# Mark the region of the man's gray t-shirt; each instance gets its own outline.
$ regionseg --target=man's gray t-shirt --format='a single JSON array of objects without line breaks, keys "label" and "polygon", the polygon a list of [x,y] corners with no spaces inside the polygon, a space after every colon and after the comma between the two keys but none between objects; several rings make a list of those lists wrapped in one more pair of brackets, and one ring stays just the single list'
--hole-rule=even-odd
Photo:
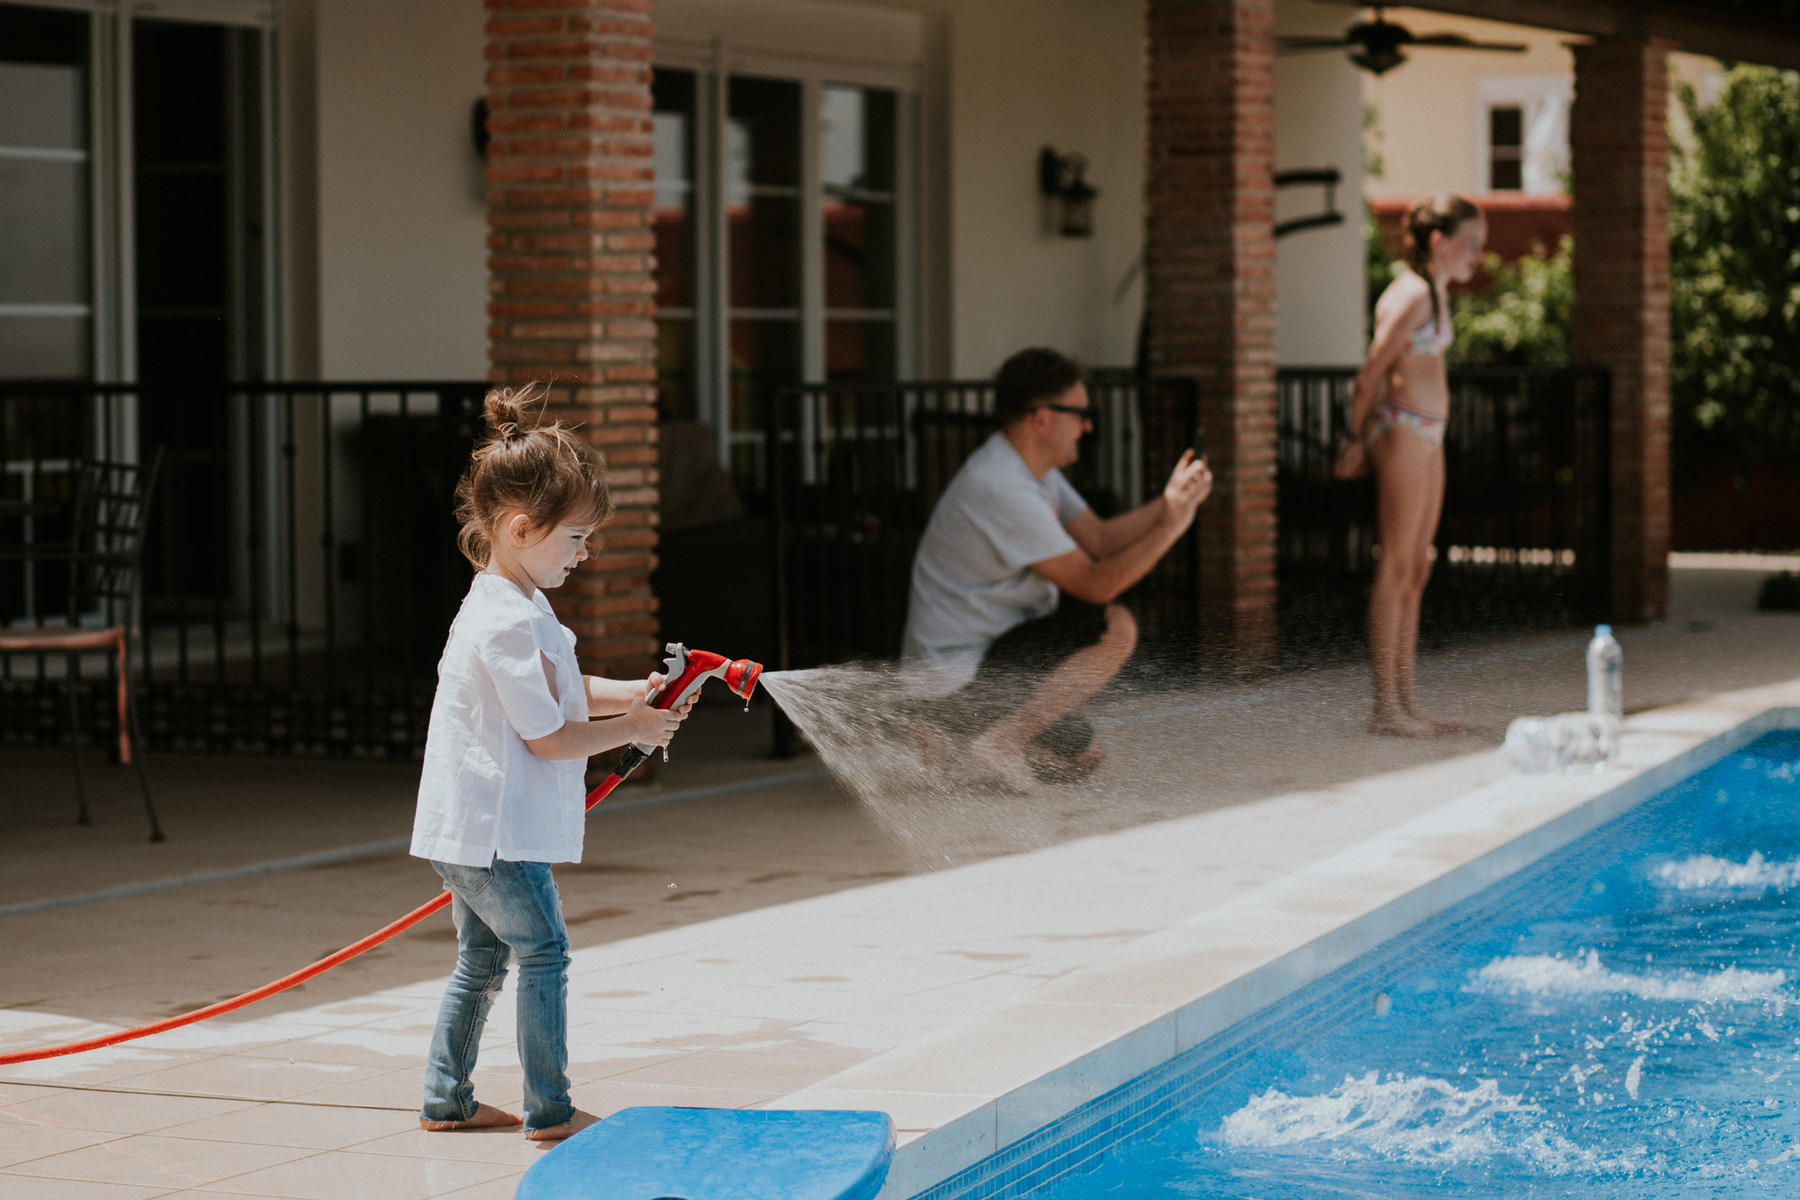
[{"label": "man's gray t-shirt", "polygon": [[967,459],[932,512],[915,561],[902,657],[912,688],[926,694],[948,694],[970,681],[992,641],[1015,626],[1056,610],[1060,590],[1029,566],[1078,548],[1064,526],[1089,507],[1057,469],[1036,480],[1020,455],[1002,433],[996,433]]}]

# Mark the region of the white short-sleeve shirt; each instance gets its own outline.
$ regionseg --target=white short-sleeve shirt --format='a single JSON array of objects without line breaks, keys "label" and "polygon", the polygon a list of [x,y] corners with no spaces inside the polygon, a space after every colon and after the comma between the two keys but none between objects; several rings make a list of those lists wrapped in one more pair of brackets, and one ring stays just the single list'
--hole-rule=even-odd
[{"label": "white short-sleeve shirt", "polygon": [[[503,575],[477,573],[454,621],[439,666],[439,680],[431,712],[411,849],[420,858],[485,868],[496,858],[521,862],[575,862],[581,859],[584,827],[584,759],[546,760],[533,753],[524,742],[551,734],[569,720],[587,720],[586,692],[575,652],[575,634],[559,623],[541,590],[528,597]],[[542,659],[547,657],[555,669],[557,695],[551,694]]]},{"label": "white short-sleeve shirt", "polygon": [[1078,547],[1065,526],[1089,507],[1057,469],[1036,479],[1012,443],[998,431],[967,459],[934,508],[915,559],[902,656],[910,687],[923,694],[947,694],[970,681],[992,641],[1013,627],[1056,610],[1060,590],[1030,566]]}]

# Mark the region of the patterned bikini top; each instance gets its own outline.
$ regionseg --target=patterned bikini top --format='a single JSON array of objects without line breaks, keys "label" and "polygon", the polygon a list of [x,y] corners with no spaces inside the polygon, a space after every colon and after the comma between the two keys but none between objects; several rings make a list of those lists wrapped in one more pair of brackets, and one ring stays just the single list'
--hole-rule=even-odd
[{"label": "patterned bikini top", "polygon": [[1409,349],[1414,355],[1431,356],[1443,356],[1453,342],[1453,327],[1451,322],[1441,316],[1437,316],[1412,330],[1409,336]]}]

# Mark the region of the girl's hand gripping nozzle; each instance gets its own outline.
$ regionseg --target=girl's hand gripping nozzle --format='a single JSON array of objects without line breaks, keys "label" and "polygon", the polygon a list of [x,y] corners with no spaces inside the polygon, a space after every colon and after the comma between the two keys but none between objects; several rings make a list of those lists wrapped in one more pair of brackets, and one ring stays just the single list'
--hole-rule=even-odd
[{"label": "girl's hand gripping nozzle", "polygon": [[[658,696],[651,702],[653,707],[665,710],[678,708],[699,692],[707,679],[718,677],[748,705],[763,668],[761,664],[747,659],[729,660],[718,654],[702,650],[689,651],[682,643],[670,643],[665,646],[668,656],[663,663],[667,681]],[[654,746],[634,744],[625,749],[614,773],[622,778],[653,753]]]}]

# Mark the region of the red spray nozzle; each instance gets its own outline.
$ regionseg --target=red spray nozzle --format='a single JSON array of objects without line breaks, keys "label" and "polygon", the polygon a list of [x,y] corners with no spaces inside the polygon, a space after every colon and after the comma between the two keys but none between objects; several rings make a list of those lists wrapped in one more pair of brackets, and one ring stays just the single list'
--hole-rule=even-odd
[{"label": "red spray nozzle", "polygon": [[[670,643],[665,646],[668,656],[664,661],[665,685],[651,704],[664,710],[678,707],[699,691],[708,678],[720,677],[732,692],[744,700],[747,707],[763,668],[761,664],[747,659],[729,660],[718,654],[702,650],[689,651],[682,643]],[[654,746],[634,744],[625,751],[614,774],[622,778],[653,752]]]},{"label": "red spray nozzle", "polygon": [[761,664],[747,659],[729,660],[718,654],[702,650],[689,650],[680,643],[669,643],[665,648],[669,656],[663,663],[667,682],[653,706],[664,709],[677,707],[698,691],[707,678],[721,678],[731,691],[748,702],[752,695],[763,668]]},{"label": "red spray nozzle", "polygon": [[747,702],[750,700],[763,669],[762,664],[746,659],[740,659],[729,662],[722,677],[728,688]]}]

